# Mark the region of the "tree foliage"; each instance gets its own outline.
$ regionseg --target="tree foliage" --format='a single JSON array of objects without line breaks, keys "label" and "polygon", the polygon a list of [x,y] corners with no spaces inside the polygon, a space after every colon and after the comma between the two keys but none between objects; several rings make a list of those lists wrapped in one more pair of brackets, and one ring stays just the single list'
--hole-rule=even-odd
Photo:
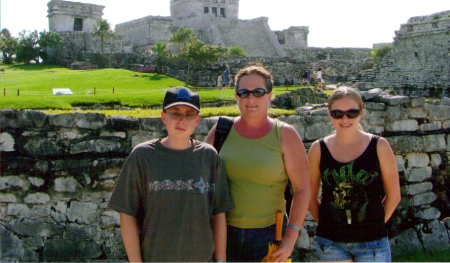
[{"label": "tree foliage", "polygon": [[48,50],[50,48],[55,48],[55,49],[62,45],[63,41],[62,37],[56,32],[55,31],[51,31],[47,32],[45,29],[44,31],[39,33],[39,37],[38,42],[39,46],[39,50],[38,52],[40,57],[43,59],[44,63],[47,63],[52,61],[49,61]]},{"label": "tree foliage", "polygon": [[168,43],[161,42],[157,42],[155,46],[153,47],[152,48],[152,52],[153,51],[156,58],[158,73],[163,74],[165,74],[165,67],[167,60],[170,56],[170,52],[167,51],[168,45]]},{"label": "tree foliage", "polygon": [[382,60],[383,56],[384,57],[392,50],[393,46],[391,45],[385,45],[383,46],[374,48],[371,55],[375,62],[377,63]]},{"label": "tree foliage", "polygon": [[242,56],[240,57],[246,56],[246,54],[243,48],[238,46],[234,46],[230,48],[229,53],[231,55]]},{"label": "tree foliage", "polygon": [[38,63],[39,63],[39,51],[38,38],[38,34],[37,30],[32,31],[28,31],[24,30],[23,31],[19,33],[19,43],[17,48],[16,57],[16,61],[19,62],[23,62],[26,64],[30,64],[31,61],[34,60]]},{"label": "tree foliage", "polygon": [[98,19],[97,21],[97,25],[94,31],[93,30],[93,35],[99,37],[101,41],[101,51],[102,55],[104,52],[104,47],[106,38],[107,39],[112,38],[116,36],[115,32],[113,31],[111,25],[108,20],[104,19]]},{"label": "tree foliage", "polygon": [[219,46],[208,45],[200,41],[193,33],[192,28],[187,28],[181,27],[174,33],[172,39],[171,37],[171,42],[177,43],[179,47],[179,53],[176,55],[187,62],[187,83],[189,83],[190,75],[191,75],[190,70],[192,66],[203,66],[207,62],[212,62],[217,61],[217,59],[228,51],[227,49]]},{"label": "tree foliage", "polygon": [[12,36],[9,30],[5,28],[3,28],[0,32],[0,49],[2,53],[2,60],[4,64],[11,64],[13,61],[13,57],[16,53],[17,48],[19,43],[18,39],[13,37]]}]

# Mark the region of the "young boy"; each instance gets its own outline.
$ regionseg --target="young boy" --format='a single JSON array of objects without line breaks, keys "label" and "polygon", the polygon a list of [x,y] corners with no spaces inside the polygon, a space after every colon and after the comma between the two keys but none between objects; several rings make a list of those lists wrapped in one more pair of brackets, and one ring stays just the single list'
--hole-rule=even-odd
[{"label": "young boy", "polygon": [[225,213],[234,207],[229,194],[226,176],[223,166],[215,149],[210,145],[190,138],[200,120],[200,102],[199,95],[184,87],[176,87],[168,90],[165,95],[161,117],[168,134],[166,138],[151,140],[137,145],[130,154],[125,162],[110,200],[108,207],[119,212],[122,237],[129,262],[155,261],[164,262],[185,262],[189,261],[206,262],[213,260],[226,261],[226,224]]}]

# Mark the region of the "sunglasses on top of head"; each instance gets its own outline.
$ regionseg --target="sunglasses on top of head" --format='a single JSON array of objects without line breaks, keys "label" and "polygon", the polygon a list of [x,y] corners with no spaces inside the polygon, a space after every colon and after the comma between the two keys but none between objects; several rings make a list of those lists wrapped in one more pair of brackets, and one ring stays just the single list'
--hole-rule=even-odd
[{"label": "sunglasses on top of head", "polygon": [[254,97],[261,97],[268,93],[268,91],[262,88],[257,88],[253,90],[244,89],[240,89],[236,91],[237,96],[241,98],[245,98],[249,96],[251,92],[251,95],[252,93]]},{"label": "sunglasses on top of head", "polygon": [[348,118],[353,119],[357,118],[360,115],[361,111],[360,109],[350,109],[346,111],[338,110],[331,110],[330,113],[331,117],[335,119],[340,119],[344,117],[345,114]]}]

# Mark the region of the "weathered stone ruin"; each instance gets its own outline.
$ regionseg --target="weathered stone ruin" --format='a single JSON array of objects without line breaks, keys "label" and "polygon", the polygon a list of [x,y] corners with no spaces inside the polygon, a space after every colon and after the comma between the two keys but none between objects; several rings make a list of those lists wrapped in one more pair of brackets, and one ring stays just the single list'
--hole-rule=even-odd
[{"label": "weathered stone ruin", "polygon": [[[0,235],[2,239],[0,250],[0,261],[64,262],[71,261],[121,261],[126,259],[119,228],[119,214],[106,208],[116,180],[126,157],[134,146],[144,141],[165,136],[166,132],[160,118],[144,118],[136,119],[122,116],[106,117],[101,114],[89,113],[57,114],[47,115],[39,111],[25,110],[1,110],[0,153],[1,157],[0,198]],[[395,152],[401,181],[402,201],[388,224],[390,240],[393,254],[450,249],[450,221],[441,221],[450,215],[449,197],[450,105],[450,98],[427,103],[424,97],[386,96],[379,90],[362,93],[366,103],[366,112],[361,123],[365,130],[386,137]],[[313,141],[329,134],[332,130],[325,104],[310,104],[296,109],[298,114],[279,118],[294,126],[304,141],[307,150]],[[313,235],[316,225],[309,214],[297,242],[293,261],[316,261]],[[202,119],[192,136],[203,141],[218,117]]]}]

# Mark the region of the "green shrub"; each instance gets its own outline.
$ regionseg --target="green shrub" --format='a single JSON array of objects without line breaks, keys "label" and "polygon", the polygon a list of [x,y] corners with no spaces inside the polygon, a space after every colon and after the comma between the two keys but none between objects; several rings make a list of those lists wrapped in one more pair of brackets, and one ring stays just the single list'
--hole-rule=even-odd
[{"label": "green shrub", "polygon": [[391,45],[385,45],[381,47],[378,47],[374,48],[371,55],[374,59],[379,61],[384,57],[392,50],[393,46]]}]

